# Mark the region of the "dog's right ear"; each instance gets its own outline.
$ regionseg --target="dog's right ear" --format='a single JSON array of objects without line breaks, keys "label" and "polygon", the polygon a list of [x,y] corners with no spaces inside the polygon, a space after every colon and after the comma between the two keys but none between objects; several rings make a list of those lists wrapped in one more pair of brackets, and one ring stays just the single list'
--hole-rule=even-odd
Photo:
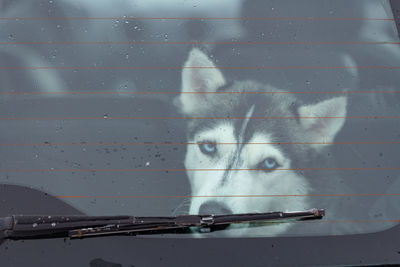
[{"label": "dog's right ear", "polygon": [[186,114],[191,114],[196,110],[203,105],[206,100],[208,92],[215,92],[220,87],[225,85],[225,79],[219,69],[215,65],[203,52],[196,48],[191,50],[191,51],[187,60],[184,65],[182,73],[182,84],[181,93],[177,103],[180,107],[182,112]]}]

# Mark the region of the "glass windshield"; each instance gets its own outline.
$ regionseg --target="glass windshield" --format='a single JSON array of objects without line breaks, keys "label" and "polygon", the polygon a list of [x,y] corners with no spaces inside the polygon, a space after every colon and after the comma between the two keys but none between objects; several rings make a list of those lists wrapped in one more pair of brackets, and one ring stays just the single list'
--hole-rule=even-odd
[{"label": "glass windshield", "polygon": [[398,91],[400,62],[399,38],[390,2],[385,0],[224,0],[220,1],[176,0],[9,1],[0,2],[0,124],[0,183],[30,186],[51,194],[90,215],[122,215],[154,216],[192,214],[221,214],[303,210],[313,208],[326,209],[326,218],[318,221],[234,225],[218,233],[201,234],[207,236],[332,235],[377,232],[397,224],[400,218],[399,201],[400,91]]}]

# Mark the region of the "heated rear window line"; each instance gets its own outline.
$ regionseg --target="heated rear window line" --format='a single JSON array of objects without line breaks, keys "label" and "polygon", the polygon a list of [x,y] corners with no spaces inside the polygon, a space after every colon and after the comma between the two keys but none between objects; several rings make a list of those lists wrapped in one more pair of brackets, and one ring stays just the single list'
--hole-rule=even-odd
[{"label": "heated rear window line", "polygon": [[399,70],[400,66],[379,66],[371,65],[369,66],[221,66],[217,67],[211,66],[21,66],[0,66],[0,70],[171,70],[194,69],[211,69],[234,70],[335,70],[358,69],[386,70]]},{"label": "heated rear window line", "polygon": [[371,193],[366,193],[362,194],[271,194],[243,195],[237,194],[239,195],[59,195],[55,197],[62,198],[122,198],[181,198],[189,198],[187,199],[194,198],[271,198],[276,197],[280,198],[295,197],[338,197],[336,198],[345,197],[359,197],[392,196],[397,197],[395,196],[400,196],[400,194]]},{"label": "heated rear window line", "polygon": [[[21,120],[25,121],[30,120],[34,121],[47,120],[242,120],[247,118],[245,117],[185,117],[149,117],[127,116],[116,116],[114,117],[106,115],[108,116],[81,117],[0,117],[0,121],[16,121]],[[400,119],[400,116],[309,116],[305,117],[287,116],[272,116],[264,117],[252,117],[248,119],[255,120],[287,120],[310,119],[375,119]]]},{"label": "heated rear window line", "polygon": [[0,21],[38,21],[67,20],[105,20],[103,21],[112,20],[119,20],[123,21],[136,20],[152,20],[156,21],[161,20],[161,22],[171,20],[197,20],[201,21],[210,20],[220,20],[224,21],[229,20],[235,21],[236,20],[267,21],[311,21],[309,22],[333,21],[337,22],[341,21],[345,22],[358,21],[390,21],[388,22],[396,21],[392,18],[383,18],[361,17],[358,18],[354,17],[135,17],[123,16],[121,17],[0,17]]},{"label": "heated rear window line", "polygon": [[392,90],[386,90],[378,91],[374,90],[346,91],[291,91],[292,92],[286,91],[241,91],[237,92],[233,91],[221,91],[209,92],[200,90],[198,91],[170,91],[172,90],[164,91],[154,91],[156,92],[148,91],[76,91],[72,90],[68,91],[51,91],[40,89],[32,89],[35,90],[40,90],[38,91],[4,91],[0,92],[0,95],[22,96],[29,95],[103,95],[115,95],[122,94],[120,95],[141,94],[157,95],[170,94],[191,94],[195,95],[204,94],[213,94],[217,95],[234,94],[242,95],[253,94],[396,94],[400,93],[400,91]]},{"label": "heated rear window line", "polygon": [[329,170],[358,171],[369,171],[374,170],[378,171],[389,170],[400,170],[400,167],[349,167],[345,168],[337,167],[329,167],[325,168],[286,168],[270,169],[252,168],[230,169],[217,169],[213,168],[205,169],[167,169],[137,168],[125,169],[121,168],[115,169],[100,169],[90,168],[86,169],[82,168],[82,169],[77,168],[73,169],[58,169],[54,168],[38,169],[0,169],[0,173],[26,173],[49,172],[167,172],[208,172],[213,171],[211,172],[240,171],[310,171]]},{"label": "heated rear window line", "polygon": [[0,42],[0,45],[182,45],[249,45],[399,45],[400,43],[399,41],[329,41],[262,41],[244,41],[222,42],[202,42],[180,41],[46,41],[48,42],[40,41],[15,41],[13,42]]},{"label": "heated rear window line", "polygon": [[[44,141],[46,142],[30,143],[0,143],[0,147],[3,146],[35,146],[33,147],[42,146],[48,147],[61,146],[159,146],[157,145],[166,146],[179,146],[206,144],[208,143],[203,142],[155,142],[151,141],[137,142],[122,142],[118,141],[114,142],[88,142],[84,141],[72,142],[56,142]],[[212,143],[218,145],[358,145],[365,144],[369,145],[384,144],[400,144],[400,141],[348,141],[346,142],[241,142],[243,143],[235,142],[218,142]]]}]

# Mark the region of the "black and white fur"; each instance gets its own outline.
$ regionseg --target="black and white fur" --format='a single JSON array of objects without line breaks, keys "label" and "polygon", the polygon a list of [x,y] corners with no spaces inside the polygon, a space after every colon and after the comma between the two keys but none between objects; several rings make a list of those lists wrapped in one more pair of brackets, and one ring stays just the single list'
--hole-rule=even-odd
[{"label": "black and white fur", "polygon": [[[191,202],[189,214],[197,214],[244,213],[291,210],[292,211],[313,208],[326,208],[328,213],[332,215],[337,206],[335,201],[330,201],[326,198],[318,198],[306,196],[276,197],[245,197],[251,195],[303,195],[345,192],[341,180],[333,171],[303,170],[292,170],[300,168],[322,168],[335,166],[329,152],[330,144],[342,128],[345,122],[347,100],[345,96],[339,96],[313,103],[303,103],[292,94],[252,81],[236,81],[230,84],[226,81],[223,74],[201,50],[195,48],[190,53],[182,73],[182,92],[179,98],[180,109],[186,117],[207,117],[207,119],[189,119],[187,126],[188,145],[185,163],[193,197]],[[239,229],[228,229],[224,232],[233,235],[251,234],[260,235],[275,235],[290,231],[292,225],[287,223],[253,229],[248,225]],[[241,92],[282,92],[278,93],[239,93]],[[280,119],[267,117],[295,117],[292,119]],[[275,144],[278,142],[302,143],[304,144]],[[210,68],[193,68],[191,67],[212,67]],[[338,117],[328,119],[319,117]],[[219,169],[209,171],[203,169]],[[240,195],[242,197],[230,197]]]}]

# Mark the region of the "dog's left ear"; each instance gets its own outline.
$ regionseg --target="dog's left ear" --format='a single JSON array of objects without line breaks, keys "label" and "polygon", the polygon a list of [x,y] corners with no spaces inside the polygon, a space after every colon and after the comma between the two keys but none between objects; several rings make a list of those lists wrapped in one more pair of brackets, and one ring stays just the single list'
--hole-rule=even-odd
[{"label": "dog's left ear", "polygon": [[221,72],[214,64],[201,50],[194,48],[191,51],[187,60],[184,65],[182,73],[182,83],[181,94],[179,97],[179,105],[183,113],[190,114],[199,109],[199,107],[203,106],[208,94],[202,94],[209,92],[215,92],[220,87],[224,86],[226,82]]},{"label": "dog's left ear", "polygon": [[[342,96],[322,101],[316,104],[301,106],[298,110],[301,126],[305,135],[306,142],[321,143],[328,143],[332,142],[345,123],[345,118],[347,111],[347,97]],[[329,144],[313,144],[312,147],[318,150]]]}]

